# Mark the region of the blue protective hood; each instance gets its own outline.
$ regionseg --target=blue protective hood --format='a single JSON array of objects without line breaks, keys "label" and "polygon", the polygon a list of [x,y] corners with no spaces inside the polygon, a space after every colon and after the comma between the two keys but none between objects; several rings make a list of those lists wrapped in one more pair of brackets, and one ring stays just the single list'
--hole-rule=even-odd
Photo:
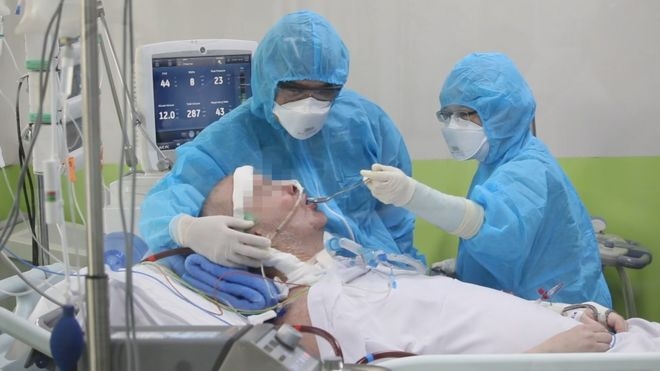
[{"label": "blue protective hood", "polygon": [[253,95],[251,109],[255,115],[266,118],[268,122],[279,130],[283,130],[272,112],[277,86],[280,81],[313,80],[340,85],[344,85],[347,80],[349,69],[349,55],[348,50],[337,33],[328,21],[318,14],[308,11],[299,11],[285,16],[266,34],[255,51],[252,68],[251,86]]},{"label": "blue protective hood", "polygon": [[[336,32],[323,17],[307,10],[284,16],[263,38],[254,54],[251,82],[252,97],[207,127],[191,141],[177,148],[177,158],[171,171],[153,187],[141,205],[140,232],[153,253],[176,245],[169,230],[170,222],[179,214],[199,216],[204,201],[214,185],[238,167],[249,164],[261,173],[275,179],[296,179],[303,184],[308,195],[315,196],[332,194],[361,179],[360,170],[370,168],[374,162],[399,168],[409,175],[412,167],[408,151],[396,126],[381,108],[356,92],[344,87],[334,101],[322,129],[312,137],[301,141],[293,137],[277,122],[272,112],[278,81],[313,80],[344,85],[348,74],[348,51]],[[367,187],[361,187],[319,206],[328,216],[327,231],[341,237],[350,238],[367,248],[382,250],[388,253],[406,254],[424,262],[424,256],[412,246],[414,216],[406,209],[380,203],[372,196]]]},{"label": "blue protective hood", "polygon": [[487,164],[498,163],[502,160],[515,155],[517,151],[530,136],[530,126],[535,115],[536,104],[531,90],[514,64],[506,55],[499,53],[472,53],[467,56],[457,63],[445,81],[440,93],[440,102],[441,108],[453,105],[459,105],[468,107],[477,111],[482,122],[490,147],[488,155],[483,163]]},{"label": "blue protective hood", "polygon": [[472,53],[458,62],[446,80],[440,94],[441,107],[459,105],[474,109],[479,115],[489,142],[489,151],[485,160],[480,162],[469,189],[467,197],[484,208],[484,221],[478,233],[470,239],[460,239],[456,264],[457,277],[461,280],[505,291],[530,300],[539,298],[539,289],[548,290],[554,287],[562,287],[552,299],[567,303],[594,301],[606,306],[611,306],[611,298],[602,271],[598,247],[588,212],[562,168],[543,143],[531,135],[530,126],[534,118],[536,105],[531,90],[511,60],[501,53]]}]

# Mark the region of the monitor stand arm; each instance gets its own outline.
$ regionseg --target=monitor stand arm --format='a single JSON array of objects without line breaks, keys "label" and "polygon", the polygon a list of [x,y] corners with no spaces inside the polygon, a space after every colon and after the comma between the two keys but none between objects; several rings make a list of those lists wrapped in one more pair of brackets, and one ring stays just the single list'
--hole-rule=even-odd
[{"label": "monitor stand arm", "polygon": [[[124,75],[120,67],[113,41],[108,30],[108,27],[102,2],[100,0],[97,2],[98,10],[98,15],[103,34],[107,41],[107,45],[100,37],[100,48],[111,91],[115,109],[122,134],[122,145],[125,163],[129,170],[129,174],[135,172],[138,163],[134,145],[135,141],[130,142],[125,124],[127,115],[120,109],[121,105],[115,84],[113,79],[112,68],[108,54],[107,47],[108,45],[116,74],[123,92],[124,103],[128,105],[133,124],[132,128],[137,128],[146,139],[150,146],[153,147],[159,158],[157,166],[160,171],[165,171],[171,168],[171,162],[145,132],[141,115],[136,110],[133,97],[124,80]],[[133,140],[136,133],[132,132]]]}]

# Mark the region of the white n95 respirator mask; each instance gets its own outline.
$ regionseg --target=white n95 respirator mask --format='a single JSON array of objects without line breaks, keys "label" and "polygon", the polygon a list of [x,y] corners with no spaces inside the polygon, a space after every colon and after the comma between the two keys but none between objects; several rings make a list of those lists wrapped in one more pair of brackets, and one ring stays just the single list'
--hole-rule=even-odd
[{"label": "white n95 respirator mask", "polygon": [[308,98],[280,105],[275,102],[273,112],[287,132],[296,139],[303,140],[310,138],[321,130],[329,113],[332,102],[328,101],[321,101],[309,96]]},{"label": "white n95 respirator mask", "polygon": [[482,127],[468,120],[461,119],[456,117],[452,117],[448,125],[442,128],[443,135],[451,154],[455,159],[460,161],[472,159],[476,159],[482,161],[486,158],[489,149],[489,145],[484,131]]}]

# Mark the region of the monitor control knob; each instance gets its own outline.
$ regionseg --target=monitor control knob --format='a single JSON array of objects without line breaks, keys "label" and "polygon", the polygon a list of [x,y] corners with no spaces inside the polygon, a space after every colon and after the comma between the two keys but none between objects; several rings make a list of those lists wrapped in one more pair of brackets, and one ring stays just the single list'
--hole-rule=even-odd
[{"label": "monitor control knob", "polygon": [[275,335],[276,339],[277,339],[283,344],[288,347],[292,349],[296,347],[299,343],[302,337],[301,333],[289,325],[283,323],[277,331]]}]

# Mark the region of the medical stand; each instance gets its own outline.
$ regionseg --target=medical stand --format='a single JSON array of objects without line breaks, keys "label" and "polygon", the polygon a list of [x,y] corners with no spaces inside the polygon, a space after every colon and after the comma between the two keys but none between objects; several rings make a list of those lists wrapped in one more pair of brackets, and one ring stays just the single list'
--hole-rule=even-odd
[{"label": "medical stand", "polygon": [[618,236],[601,232],[596,234],[599,245],[601,259],[603,266],[610,266],[615,267],[620,279],[622,287],[622,291],[627,318],[636,317],[637,312],[634,295],[634,291],[626,269],[641,269],[651,263],[652,259],[652,255],[650,251],[640,245],[636,242],[624,239]]},{"label": "medical stand", "polygon": [[85,160],[87,167],[85,174],[86,185],[87,237],[88,272],[85,279],[87,319],[86,326],[86,362],[90,371],[109,370],[110,360],[110,348],[108,278],[105,272],[103,253],[103,182],[100,166],[95,165],[101,163],[100,100],[98,61],[98,6],[96,0],[83,0],[81,41],[83,110],[83,144]]},{"label": "medical stand", "polygon": [[[81,52],[82,111],[84,161],[87,166],[85,174],[87,203],[86,208],[87,221],[86,228],[87,262],[87,273],[85,277],[86,305],[86,343],[85,370],[93,371],[110,370],[110,348],[108,278],[105,272],[103,251],[103,184],[100,163],[101,165],[100,104],[98,46],[99,42],[98,23],[101,18],[108,39],[107,25],[97,0],[84,0],[81,4],[82,9]],[[43,210],[39,209],[39,232],[44,246],[48,246],[47,230],[44,226]],[[127,140],[123,149],[129,153],[126,157],[127,165],[133,170],[135,163],[130,144]],[[44,204],[42,195],[44,188],[39,178],[39,207]],[[111,72],[108,70],[116,106],[119,102],[112,80]],[[55,93],[51,93],[53,113],[58,111],[55,102]],[[106,51],[102,49],[106,68],[110,69]],[[51,91],[55,91],[53,83],[56,79],[53,72],[50,82]],[[56,120],[56,115],[51,115],[51,127]],[[46,341],[42,351],[49,351]],[[34,84],[39,80],[34,78],[30,81]],[[50,61],[49,67],[53,67],[54,62]],[[40,60],[39,69],[44,68]],[[122,130],[125,140],[127,134]],[[37,149],[45,147],[42,143]],[[41,91],[35,86],[34,91]],[[45,121],[37,119],[39,123]],[[42,138],[50,136],[42,135]]]}]

